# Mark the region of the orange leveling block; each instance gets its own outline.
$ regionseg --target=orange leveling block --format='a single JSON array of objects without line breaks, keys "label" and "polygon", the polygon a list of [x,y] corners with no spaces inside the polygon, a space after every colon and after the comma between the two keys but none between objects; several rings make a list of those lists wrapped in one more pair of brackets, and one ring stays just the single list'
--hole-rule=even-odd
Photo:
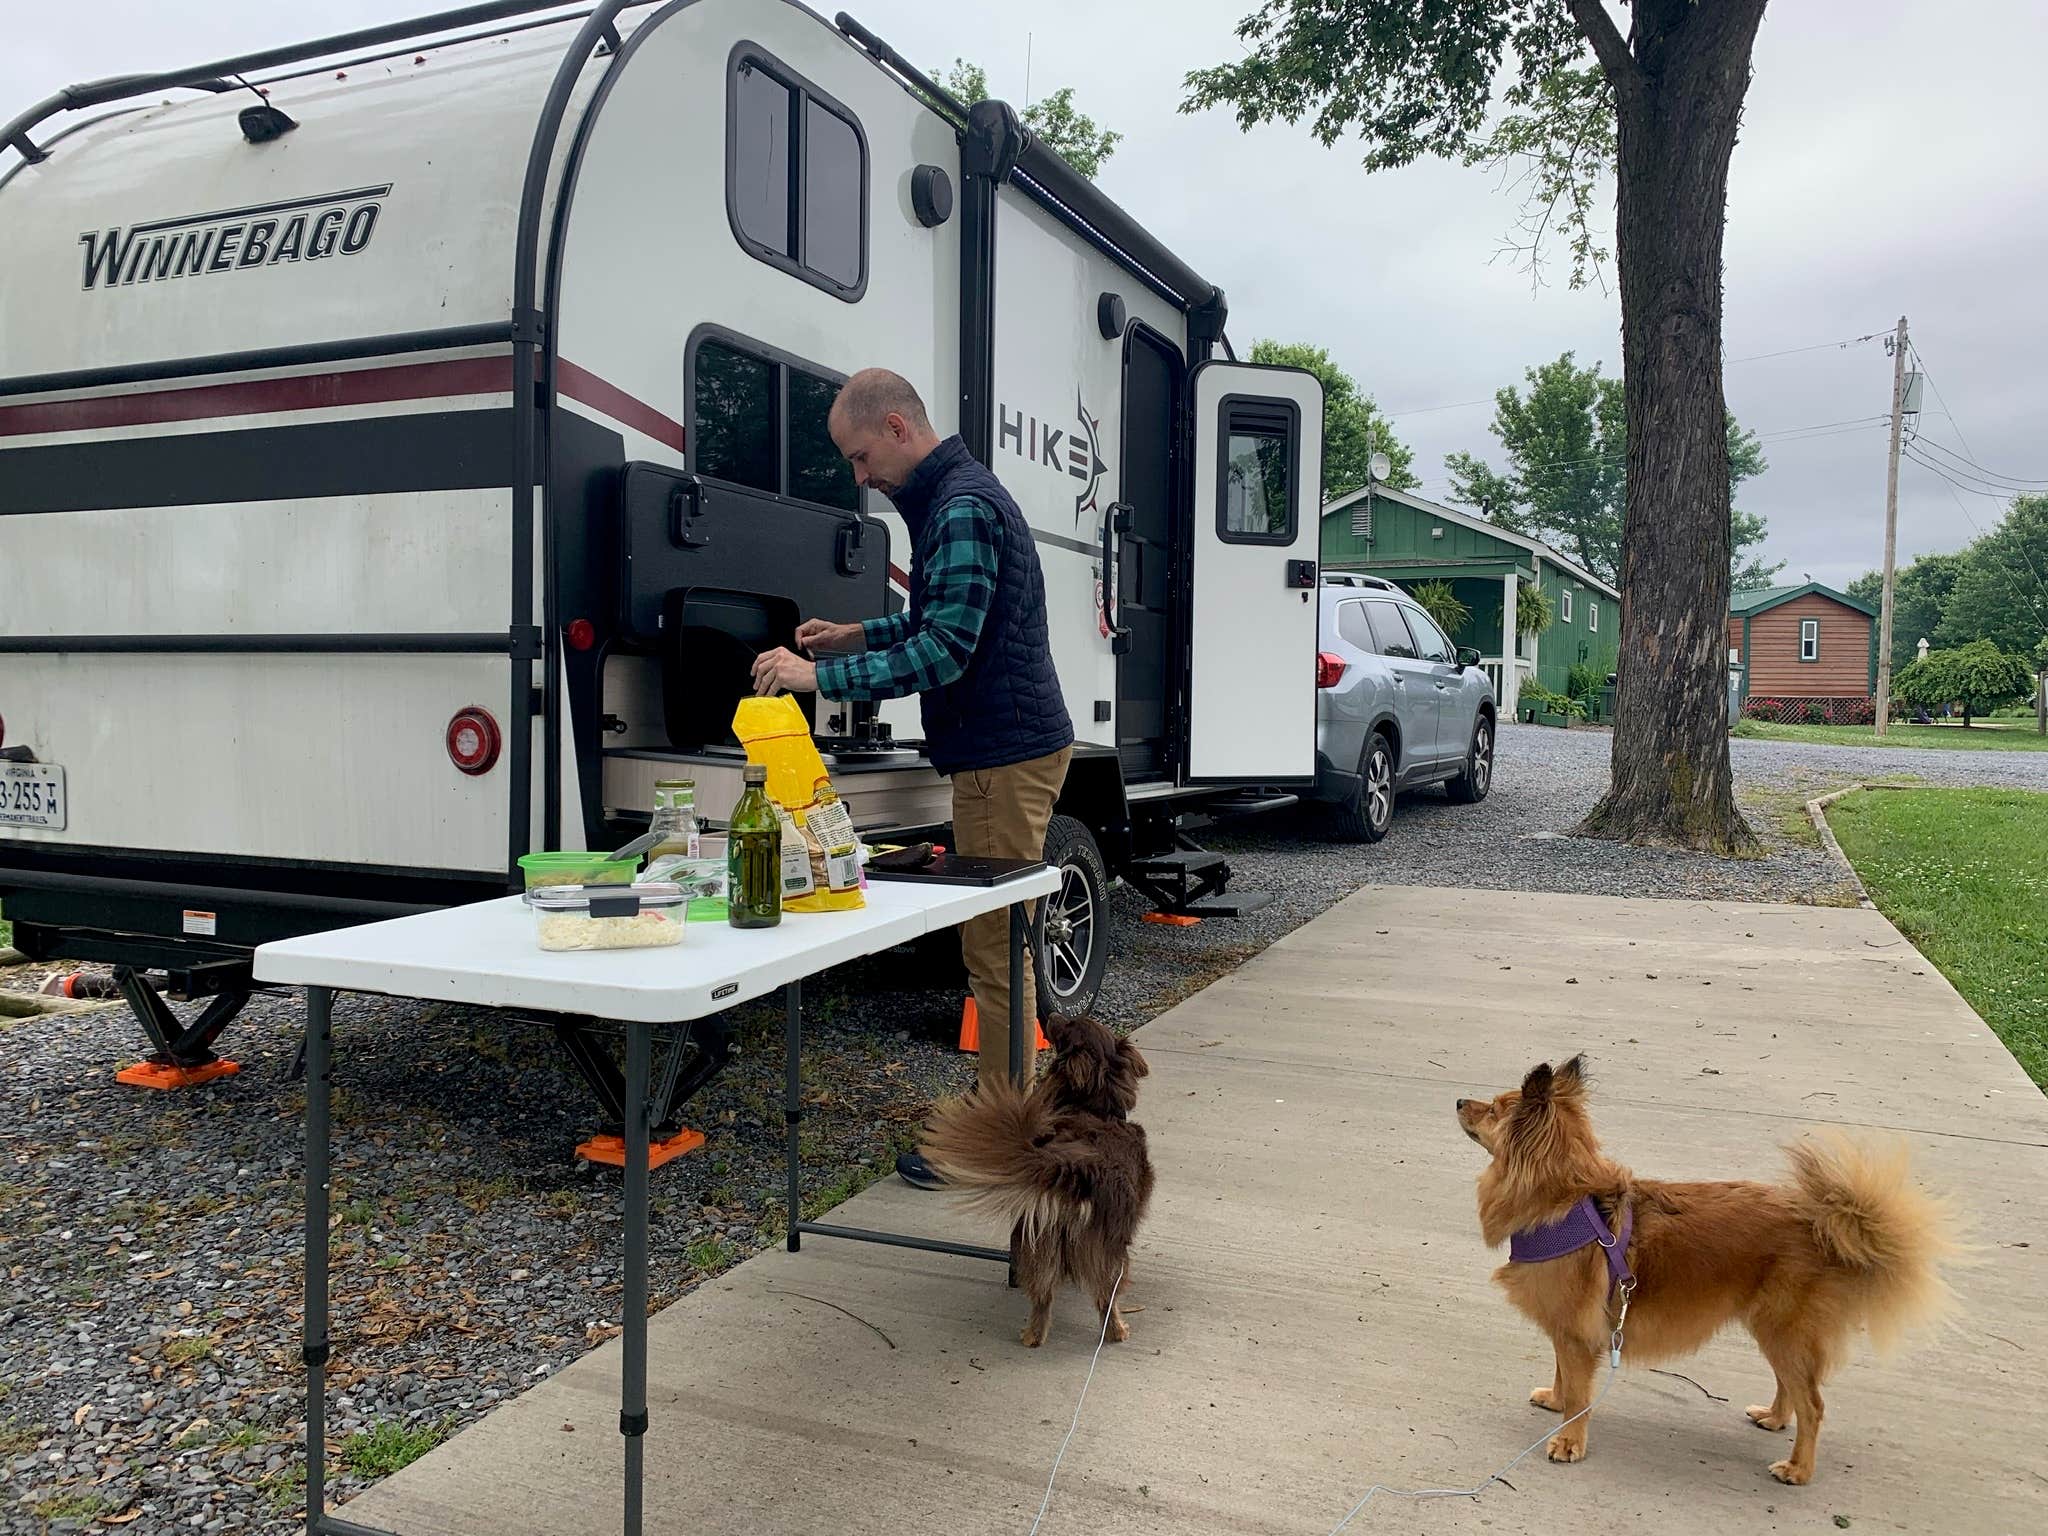
[{"label": "orange leveling block", "polygon": [[[676,1158],[701,1148],[706,1143],[704,1134],[694,1129],[682,1128],[669,1137],[649,1140],[648,1170],[658,1169]],[[587,1161],[621,1168],[625,1167],[625,1143],[622,1135],[600,1134],[580,1143],[576,1149],[577,1155]]]},{"label": "orange leveling block", "polygon": [[[119,1070],[114,1076],[121,1084],[163,1091],[182,1090],[239,1073],[238,1063],[215,1055],[211,1043],[248,1001],[251,989],[247,983],[226,985],[210,997],[195,1019],[188,1023],[173,1013],[152,982],[132,968],[116,967],[111,976],[112,987],[128,1004],[156,1049],[144,1060]],[[68,978],[70,995],[105,995],[106,985],[97,978]]]},{"label": "orange leveling block", "polygon": [[215,1079],[237,1074],[240,1070],[239,1063],[223,1058],[188,1067],[149,1059],[118,1070],[115,1076],[116,1081],[126,1085],[168,1091],[193,1087]]},{"label": "orange leveling block", "polygon": [[[962,1014],[958,1048],[961,1052],[978,1053],[980,1045],[977,1001],[970,995],[965,1000]],[[1036,1041],[1037,1049],[1048,1051],[1051,1047],[1041,1025],[1036,1028]]]},{"label": "orange leveling block", "polygon": [[1184,913],[1178,914],[1154,911],[1142,914],[1140,920],[1153,924],[1183,927],[1199,925],[1202,920],[1199,916]]}]

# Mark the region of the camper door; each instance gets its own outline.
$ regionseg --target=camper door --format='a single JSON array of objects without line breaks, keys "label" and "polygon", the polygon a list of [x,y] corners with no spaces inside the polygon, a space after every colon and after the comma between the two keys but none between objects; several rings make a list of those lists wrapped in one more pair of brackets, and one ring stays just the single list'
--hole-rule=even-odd
[{"label": "camper door", "polygon": [[1320,382],[1304,371],[1211,361],[1194,372],[1193,548],[1187,771],[1189,781],[1309,782],[1315,773],[1318,558],[1323,406]]}]

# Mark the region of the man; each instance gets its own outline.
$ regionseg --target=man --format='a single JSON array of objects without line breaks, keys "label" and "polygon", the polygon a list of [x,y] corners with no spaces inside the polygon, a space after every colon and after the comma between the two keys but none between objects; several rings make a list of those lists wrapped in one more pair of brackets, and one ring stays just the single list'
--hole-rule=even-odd
[{"label": "man", "polygon": [[[940,440],[914,387],[894,372],[869,368],[848,379],[833,404],[827,427],[858,482],[891,498],[910,536],[909,601],[905,612],[848,625],[810,619],[798,628],[796,640],[817,662],[779,648],[756,658],[756,691],[818,692],[836,700],[877,700],[919,694],[927,754],[940,773],[951,776],[954,847],[965,856],[1038,859],[1075,739],[1050,653],[1042,571],[1029,527],[1013,499],[956,435]],[[979,1075],[984,1082],[1007,1074],[1009,1040],[1009,914],[998,911],[962,925],[962,945],[980,1021]],[[940,1183],[920,1157],[909,1153],[897,1164],[906,1181],[925,1189]],[[1026,966],[1023,1015],[1035,1046],[1035,994],[1032,969]]]}]

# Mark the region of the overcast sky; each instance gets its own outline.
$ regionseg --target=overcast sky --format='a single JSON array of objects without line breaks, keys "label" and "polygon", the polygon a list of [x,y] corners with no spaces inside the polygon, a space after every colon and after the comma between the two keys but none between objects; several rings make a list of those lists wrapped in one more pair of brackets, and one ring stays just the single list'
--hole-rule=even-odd
[{"label": "overcast sky", "polygon": [[[1488,173],[1437,163],[1366,177],[1355,144],[1325,151],[1300,127],[1238,132],[1227,113],[1177,114],[1185,71],[1235,56],[1234,26],[1256,0],[1049,0],[1000,6],[976,0],[851,0],[854,14],[914,59],[937,65],[963,54],[988,68],[992,92],[1020,104],[1032,96],[1071,84],[1082,107],[1125,135],[1102,186],[1230,296],[1232,337],[1241,351],[1260,336],[1323,343],[1396,420],[1430,495],[1444,492],[1444,453],[1488,449],[1491,392],[1567,348],[1619,372],[1618,305],[1610,294],[1568,291],[1560,268],[1540,291],[1510,263],[1491,259],[1516,210]],[[2048,100],[2036,73],[2048,50],[2048,7],[2035,0],[1980,0],[1951,12],[1910,0],[1779,0],[1766,15],[1731,183],[1726,268],[1726,355],[1733,360],[1887,331],[1903,313],[1952,420],[1930,394],[1922,431],[2005,475],[2048,480],[2042,357],[2048,343],[2042,252],[2048,249]],[[1879,416],[1889,410],[1890,364],[1880,343],[1729,363],[1727,398],[1743,424],[1765,435],[1771,470],[1743,490],[1743,505],[1768,517],[1770,557],[1788,561],[1786,575],[1842,584],[1881,560],[1886,438],[1881,428],[1774,438],[1773,434]],[[65,6],[10,5],[0,63],[0,119],[76,79],[178,65],[430,10],[395,0],[74,0]],[[1901,473],[1900,556],[1959,547],[2000,516],[2000,503],[1957,492],[1909,461]]]}]

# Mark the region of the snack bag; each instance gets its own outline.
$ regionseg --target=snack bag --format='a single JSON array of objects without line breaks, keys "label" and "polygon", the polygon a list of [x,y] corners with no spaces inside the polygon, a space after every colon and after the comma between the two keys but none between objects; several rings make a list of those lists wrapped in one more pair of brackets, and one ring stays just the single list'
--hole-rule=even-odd
[{"label": "snack bag", "polygon": [[829,776],[809,730],[809,723],[793,697],[743,698],[734,717],[734,731],[751,761],[766,768],[768,794],[783,820],[783,905],[785,910],[806,911],[852,910],[865,906],[859,869],[858,840],[845,807],[831,787]]}]

